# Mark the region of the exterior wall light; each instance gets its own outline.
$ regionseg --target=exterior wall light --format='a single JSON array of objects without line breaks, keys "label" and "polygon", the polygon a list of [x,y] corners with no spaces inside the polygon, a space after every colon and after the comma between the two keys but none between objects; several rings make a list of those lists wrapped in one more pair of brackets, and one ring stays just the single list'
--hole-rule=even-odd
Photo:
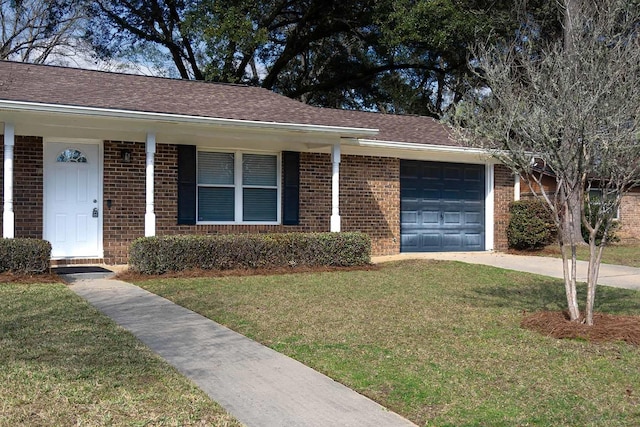
[{"label": "exterior wall light", "polygon": [[123,163],[130,163],[132,158],[132,153],[130,149],[123,149],[120,151],[121,157],[121,159]]}]

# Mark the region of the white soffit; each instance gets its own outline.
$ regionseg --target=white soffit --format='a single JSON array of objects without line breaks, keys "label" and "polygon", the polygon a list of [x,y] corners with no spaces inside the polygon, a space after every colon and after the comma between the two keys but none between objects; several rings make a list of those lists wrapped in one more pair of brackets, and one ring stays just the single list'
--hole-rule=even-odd
[{"label": "white soffit", "polygon": [[370,155],[384,157],[393,157],[405,159],[444,161],[468,163],[500,163],[486,150],[472,147],[439,145],[420,143],[415,143],[361,139],[343,139],[343,153],[350,154]]},{"label": "white soffit", "polygon": [[15,101],[0,100],[0,110],[15,112],[29,112],[72,115],[86,117],[111,118],[141,120],[148,122],[165,123],[207,125],[259,130],[271,130],[295,132],[302,132],[338,135],[344,137],[355,138],[378,135],[378,129],[304,124],[257,121],[171,114],[113,109],[51,104]]}]

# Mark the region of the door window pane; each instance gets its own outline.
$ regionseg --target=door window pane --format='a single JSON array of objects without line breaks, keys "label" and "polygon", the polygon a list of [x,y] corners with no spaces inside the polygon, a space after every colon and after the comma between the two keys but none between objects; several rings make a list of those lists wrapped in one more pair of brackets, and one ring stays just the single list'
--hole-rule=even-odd
[{"label": "door window pane", "polygon": [[81,151],[70,148],[66,149],[57,156],[56,162],[69,163],[87,163],[87,158]]}]

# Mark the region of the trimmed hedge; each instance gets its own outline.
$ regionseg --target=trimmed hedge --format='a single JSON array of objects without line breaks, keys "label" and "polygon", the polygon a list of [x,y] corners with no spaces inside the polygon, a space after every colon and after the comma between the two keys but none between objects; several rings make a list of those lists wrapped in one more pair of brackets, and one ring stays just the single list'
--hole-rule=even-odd
[{"label": "trimmed hedge", "polygon": [[507,230],[507,235],[509,248],[525,250],[539,249],[553,242],[557,235],[557,230],[548,207],[545,202],[537,199],[526,199],[513,202],[510,206],[510,218]]},{"label": "trimmed hedge", "polygon": [[138,238],[131,245],[129,255],[129,265],[132,270],[146,274],[160,274],[170,271],[179,271],[189,269],[214,269],[218,270],[312,266],[354,266],[370,264],[371,244],[369,237],[365,233],[349,232],[347,233],[289,233],[222,235],[182,235]]},{"label": "trimmed hedge", "polygon": [[41,274],[47,272],[50,265],[51,245],[47,240],[22,238],[4,239],[0,239],[0,272],[4,272],[8,271],[16,273],[27,274]]}]

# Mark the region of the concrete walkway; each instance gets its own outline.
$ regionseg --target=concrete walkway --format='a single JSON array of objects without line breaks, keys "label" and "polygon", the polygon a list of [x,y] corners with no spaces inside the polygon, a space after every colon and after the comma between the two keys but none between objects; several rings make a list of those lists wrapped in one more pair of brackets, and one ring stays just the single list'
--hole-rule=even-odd
[{"label": "concrete walkway", "polygon": [[[152,350],[190,379],[231,414],[249,427],[288,426],[385,426],[390,427],[415,425],[363,396],[294,360],[276,352],[191,311],[133,285],[120,281],[93,276],[70,276],[71,289],[113,320],[131,332]],[[448,260],[487,265],[508,269],[562,278],[562,263],[560,259],[545,257],[512,255],[501,253],[472,252],[468,253],[434,253],[406,254],[373,258],[374,262],[408,259],[427,259]],[[629,289],[640,290],[640,268],[601,264],[599,284]],[[586,281],[587,262],[578,262],[579,278]]]},{"label": "concrete walkway", "polygon": [[191,311],[133,285],[120,281],[94,278],[89,280],[75,280],[70,288],[116,322],[131,332],[152,350],[176,368],[240,421],[250,427],[287,426],[373,426],[404,427],[415,425],[363,396],[294,360],[276,352]]},{"label": "concrete walkway", "polygon": [[[408,253],[397,255],[378,257],[373,258],[374,263],[396,260],[409,259],[429,259],[458,261],[467,263],[488,265],[506,269],[538,274],[558,278],[563,278],[562,259],[549,257],[514,255],[496,252],[450,252],[448,253],[424,253],[414,254]],[[599,285],[603,285],[636,290],[640,290],[640,268],[629,267],[617,265],[601,264],[598,282]],[[584,261],[578,261],[577,267],[579,280],[585,282],[587,277],[587,269],[588,263]]]}]

